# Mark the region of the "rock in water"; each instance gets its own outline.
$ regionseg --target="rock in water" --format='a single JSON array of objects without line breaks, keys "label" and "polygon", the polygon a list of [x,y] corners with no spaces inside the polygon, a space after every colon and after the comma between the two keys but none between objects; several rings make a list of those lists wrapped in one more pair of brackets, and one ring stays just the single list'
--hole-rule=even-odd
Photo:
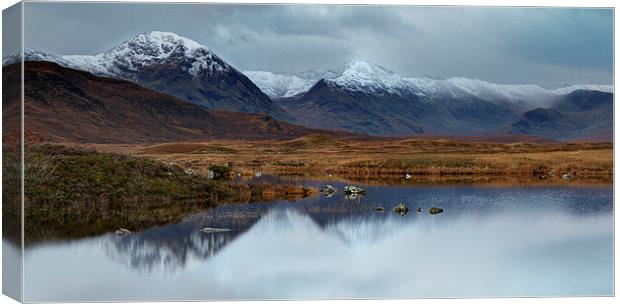
[{"label": "rock in water", "polygon": [[330,197],[334,195],[334,194],[338,192],[338,189],[330,185],[326,185],[325,187],[320,190],[325,196]]},{"label": "rock in water", "polygon": [[380,207],[375,207],[376,212],[377,211],[381,211],[380,212],[384,211],[384,207],[378,206]]},{"label": "rock in water", "polygon": [[222,228],[218,228],[206,227],[200,230],[200,231],[204,233],[213,233],[226,232],[230,232],[231,230],[232,229]]},{"label": "rock in water", "polygon": [[366,193],[365,189],[354,186],[345,186],[343,191],[345,195],[365,195]]},{"label": "rock in water", "polygon": [[121,236],[131,234],[131,231],[125,228],[120,228],[115,231],[115,234]]},{"label": "rock in water", "polygon": [[435,207],[433,207],[429,209],[429,213],[432,214],[438,214],[443,212],[444,210],[441,208]]},{"label": "rock in water", "polygon": [[393,212],[394,212],[402,216],[406,215],[409,211],[409,210],[408,206],[403,203],[400,203],[393,208]]},{"label": "rock in water", "polygon": [[360,199],[364,194],[365,196],[366,192],[363,188],[361,188],[354,186],[345,186],[343,190],[346,199],[351,200]]}]

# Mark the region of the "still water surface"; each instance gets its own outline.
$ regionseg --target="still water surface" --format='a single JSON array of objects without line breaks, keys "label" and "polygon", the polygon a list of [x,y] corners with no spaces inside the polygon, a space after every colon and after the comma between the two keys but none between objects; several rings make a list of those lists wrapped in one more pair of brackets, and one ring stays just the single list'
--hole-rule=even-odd
[{"label": "still water surface", "polygon": [[[423,297],[504,297],[613,295],[613,190],[611,186],[593,187],[540,186],[524,187],[428,186],[364,186],[368,194],[360,199],[349,200],[338,194],[332,197],[318,195],[295,202],[282,202],[226,205],[185,218],[182,222],[153,228],[126,236],[106,235],[70,241],[41,243],[25,249],[25,301],[191,300],[230,299],[418,298]],[[391,207],[403,201],[413,210],[403,217],[391,212]],[[204,227],[227,228],[230,232],[204,233],[199,230]],[[445,213],[430,215],[427,210],[434,206],[445,208]],[[306,181],[317,187],[326,183]],[[378,206],[386,208],[384,212],[374,211]],[[342,183],[330,183],[341,188]]]}]

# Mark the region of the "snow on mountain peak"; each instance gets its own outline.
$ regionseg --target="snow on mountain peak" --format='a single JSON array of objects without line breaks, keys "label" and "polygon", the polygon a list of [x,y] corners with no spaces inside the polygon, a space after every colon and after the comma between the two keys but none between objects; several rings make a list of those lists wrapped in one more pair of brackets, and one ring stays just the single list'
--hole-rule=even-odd
[{"label": "snow on mountain peak", "polygon": [[401,93],[402,89],[407,87],[406,80],[394,72],[382,66],[370,62],[355,60],[346,62],[342,70],[341,74],[326,80],[337,85],[351,90],[362,91],[368,91],[379,94],[386,92],[391,93]]},{"label": "snow on mountain peak", "polygon": [[[95,55],[70,55],[60,56],[36,49],[24,49],[25,60],[34,61],[47,61],[54,62],[67,67],[87,71],[100,76],[108,76],[130,80],[134,80],[135,73],[139,72],[145,67],[161,64],[176,64],[179,70],[185,71],[193,77],[198,77],[203,74],[211,75],[216,74],[223,74],[235,70],[233,68],[204,46],[191,39],[183,37],[173,33],[156,31],[142,33],[125,41],[106,52]],[[3,66],[20,61],[21,57],[19,53],[15,53],[3,58]]]},{"label": "snow on mountain peak", "polygon": [[347,76],[354,77],[358,76],[369,77],[386,77],[391,76],[395,74],[394,72],[384,67],[377,64],[366,61],[358,60],[352,60],[345,63],[342,69],[342,76]]},{"label": "snow on mountain peak", "polygon": [[208,51],[208,48],[200,44],[193,40],[188,38],[182,37],[174,33],[157,31],[151,31],[144,33],[140,34],[133,38],[128,41],[132,43],[144,45],[149,45],[154,47],[158,47],[164,54],[167,50],[171,50],[176,47],[181,46],[185,47],[186,51],[191,53],[199,49],[203,49]]},{"label": "snow on mountain peak", "polygon": [[104,53],[96,55],[79,55],[63,56],[63,59],[73,63],[73,67],[93,72],[97,74],[117,76],[130,79],[127,72],[135,72],[146,66],[163,63],[177,62],[182,70],[186,70],[191,76],[196,77],[203,71],[210,73],[221,73],[233,69],[207,48],[193,40],[168,32],[152,31],[150,32],[142,33],[124,42]]},{"label": "snow on mountain peak", "polygon": [[208,48],[188,38],[182,37],[176,34],[166,32],[152,31],[140,34],[120,44],[104,54],[104,56],[112,57],[118,57],[123,56],[141,61],[148,61],[165,59],[175,55],[183,55],[189,58],[197,56],[202,56],[210,54]]}]

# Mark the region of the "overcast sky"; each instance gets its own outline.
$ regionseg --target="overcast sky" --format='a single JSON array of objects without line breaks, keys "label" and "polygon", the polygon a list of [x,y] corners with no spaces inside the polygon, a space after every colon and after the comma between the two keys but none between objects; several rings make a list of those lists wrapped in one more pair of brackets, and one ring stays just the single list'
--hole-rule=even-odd
[{"label": "overcast sky", "polygon": [[378,6],[324,6],[300,5],[272,6],[184,4],[94,3],[25,3],[25,34],[27,47],[38,48],[61,54],[94,54],[102,52],[142,32],[154,30],[173,32],[192,39],[210,48],[221,57],[240,70],[264,70],[276,72],[297,72],[336,65],[348,60],[367,60],[387,67],[403,75],[412,76],[432,76],[444,78],[460,76],[502,83],[535,83],[550,87],[579,83],[611,84],[613,65],[613,9],[515,8]]}]

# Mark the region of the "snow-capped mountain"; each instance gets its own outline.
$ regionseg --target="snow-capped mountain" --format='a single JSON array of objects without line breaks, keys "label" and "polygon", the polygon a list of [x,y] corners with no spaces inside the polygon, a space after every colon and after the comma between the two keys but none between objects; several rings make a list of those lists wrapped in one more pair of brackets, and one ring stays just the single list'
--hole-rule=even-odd
[{"label": "snow-capped mountain", "polygon": [[355,91],[378,95],[387,94],[393,94],[405,96],[414,95],[430,98],[470,98],[474,97],[510,107],[522,112],[537,107],[547,107],[552,105],[559,95],[565,95],[578,90],[593,90],[610,93],[614,92],[612,85],[576,85],[555,89],[547,89],[535,84],[496,84],[481,80],[458,77],[447,79],[438,79],[427,77],[404,77],[382,66],[366,61],[350,61],[340,66],[326,71],[310,71],[292,75],[284,75],[261,71],[245,72],[247,76],[272,98],[280,98],[293,96],[307,91],[321,79],[332,85],[351,91]]},{"label": "snow-capped mountain", "polygon": [[388,92],[391,93],[396,93],[407,87],[407,85],[400,76],[384,67],[364,61],[350,61],[341,65],[328,69],[308,71],[294,74],[280,74],[264,71],[245,71],[244,73],[267,94],[273,98],[281,98],[290,97],[307,91],[321,79],[325,80],[335,85],[358,91],[380,94]]},{"label": "snow-capped mountain", "polygon": [[[613,86],[574,86],[553,90],[546,89],[536,85],[511,85],[495,84],[479,80],[463,78],[437,79],[426,77],[404,77],[388,69],[372,63],[361,61],[353,61],[345,64],[330,75],[319,80],[308,91],[286,98],[277,98],[277,103],[304,125],[310,127],[339,129],[381,135],[405,135],[417,133],[432,134],[473,135],[495,134],[505,132],[507,126],[519,119],[524,113],[537,108],[549,108],[565,99],[566,93],[595,90],[608,95],[613,91]],[[595,102],[600,95],[586,95],[586,103]],[[561,136],[562,130],[550,134],[555,138]],[[587,126],[581,124],[575,124],[575,128]],[[321,75],[321,73],[308,73],[312,75]],[[520,133],[530,134],[521,129]]]},{"label": "snow-capped mountain", "polygon": [[183,62],[181,70],[194,77],[204,73],[213,75],[231,73],[234,69],[207,48],[190,39],[182,37],[172,33],[153,31],[147,33],[143,33],[118,45],[107,52],[96,55],[74,55],[62,56],[63,59],[72,64],[74,68],[88,71],[92,73],[125,78],[129,79],[146,67],[159,64],[166,63],[172,59]]},{"label": "snow-capped mountain", "polygon": [[[38,50],[26,49],[24,53],[25,60],[36,61],[51,61],[63,66],[89,72],[97,75],[132,81],[164,93],[170,94],[207,108],[252,113],[266,113],[276,118],[291,121],[291,116],[277,106],[250,80],[206,47],[190,39],[172,33],[153,31],[140,34],[114,47],[108,51],[97,55],[71,55],[59,56]],[[18,55],[2,61],[4,66],[20,59]]]},{"label": "snow-capped mountain", "polygon": [[[190,39],[182,37],[172,33],[153,31],[140,34],[133,38],[126,41],[106,52],[95,55],[66,55],[60,56],[41,50],[28,48],[24,49],[24,60],[29,61],[51,61],[72,68],[87,71],[100,76],[109,76],[130,79],[143,68],[148,66],[165,62],[174,58],[183,59],[188,62],[189,66],[183,66],[182,70],[195,77],[204,72],[213,74],[229,72],[235,70],[207,48]],[[8,65],[19,61],[20,53],[14,53],[4,58],[3,65]]]}]

